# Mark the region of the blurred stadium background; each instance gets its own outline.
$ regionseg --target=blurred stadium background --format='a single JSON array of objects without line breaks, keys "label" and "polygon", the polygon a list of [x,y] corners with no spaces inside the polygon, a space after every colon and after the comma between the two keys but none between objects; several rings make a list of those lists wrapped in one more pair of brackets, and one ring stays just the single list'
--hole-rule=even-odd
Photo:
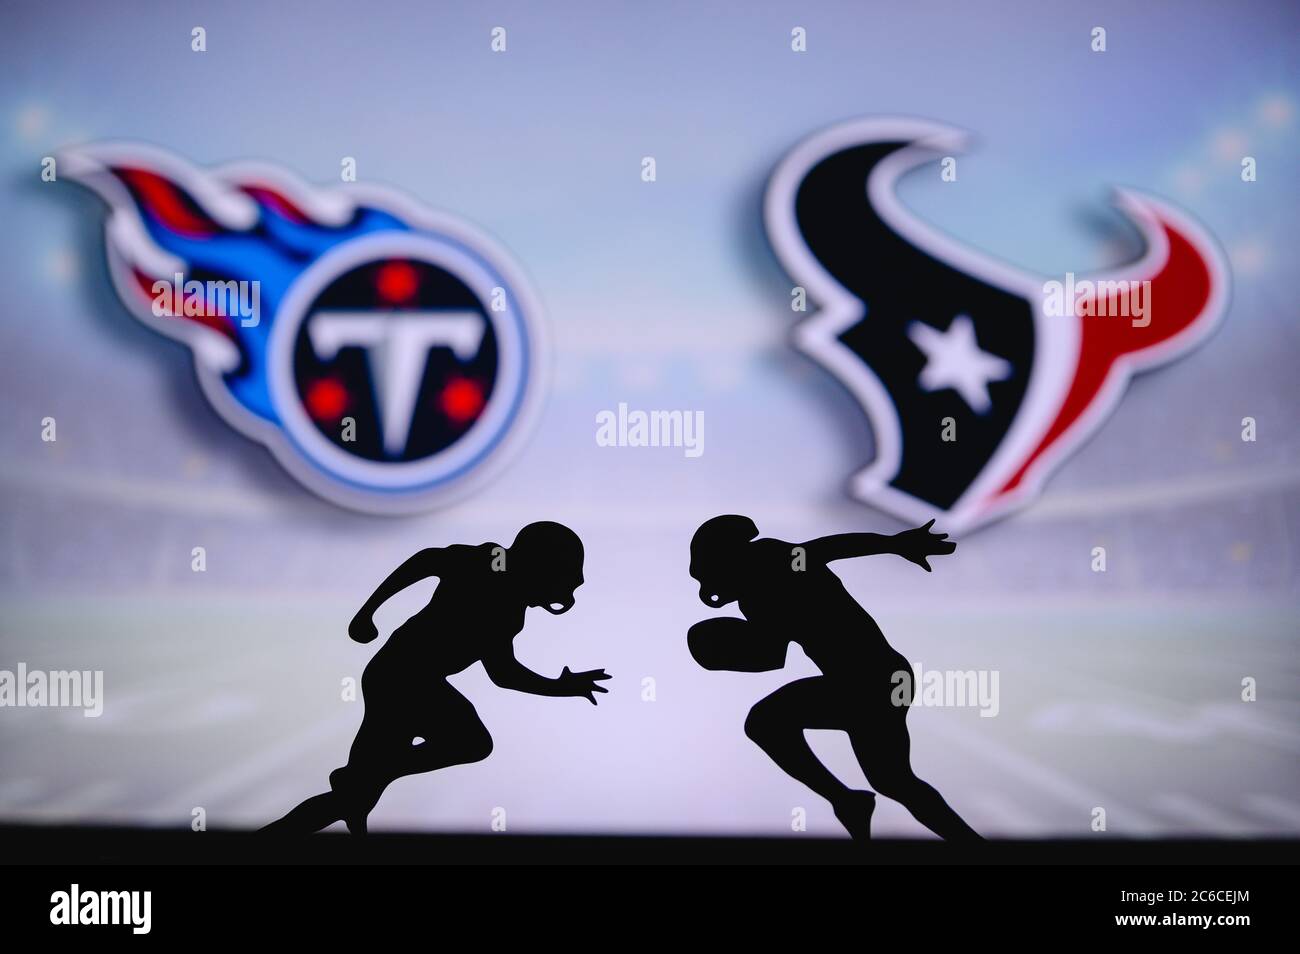
[{"label": "blurred stadium background", "polygon": [[[740,730],[750,704],[813,668],[794,650],[785,673],[707,674],[686,653],[685,629],[706,614],[686,573],[688,539],[701,520],[720,512],[749,512],[765,533],[787,539],[902,525],[843,496],[844,479],[871,457],[870,428],[830,376],[787,348],[789,283],[763,240],[759,199],[773,164],[804,135],[841,119],[876,113],[921,114],[978,134],[954,185],[914,176],[903,182],[903,200],[953,235],[1048,275],[1124,262],[1136,252],[1105,200],[1111,184],[1135,185],[1170,197],[1205,222],[1227,250],[1235,286],[1223,329],[1189,358],[1136,380],[1116,413],[1028,510],[970,536],[929,575],[888,556],[837,567],[898,649],[925,668],[999,670],[1000,714],[925,708],[910,715],[915,765],[979,831],[1010,836],[1086,835],[1096,806],[1113,834],[1257,836],[1300,833],[1300,613],[1300,431],[1296,420],[1300,330],[1295,299],[1298,9],[1291,3],[997,4],[656,5],[653,9],[494,3],[461,10],[418,4],[7,4],[0,33],[0,181],[7,211],[0,246],[4,426],[0,431],[0,669],[104,669],[104,716],[54,709],[0,709],[0,821],[188,824],[197,805],[213,827],[258,827],[325,786],[328,771],[344,761],[362,706],[340,700],[341,679],[359,676],[373,649],[347,641],[348,619],[388,571],[420,546],[509,540],[530,519],[560,519],[588,545],[587,582],[568,616],[531,618],[516,643],[521,660],[542,672],[605,666],[616,678],[598,707],[498,691],[476,666],[455,678],[497,739],[489,761],[394,783],[372,818],[374,828],[483,831],[504,807],[511,831],[784,834],[802,806],[812,833],[840,833],[829,808],[773,767]],[[185,351],[131,319],[108,286],[99,203],[69,183],[40,183],[40,158],[65,145],[105,138],[144,138],[202,163],[264,157],[318,183],[336,182],[341,156],[356,156],[361,178],[395,185],[494,234],[530,276],[547,310],[555,349],[554,381],[534,437],[503,476],[462,503],[416,518],[356,516],[314,498],[206,406]],[[705,411],[705,453],[595,446],[595,414],[618,406]],[[845,779],[861,780],[842,735],[812,732],[815,747]],[[433,583],[395,599],[377,618],[384,633],[422,603]],[[878,831],[922,835],[903,809],[882,799]],[[508,53],[489,52],[489,29],[508,27]],[[791,27],[808,29],[809,53],[789,52]],[[659,181],[639,181],[641,156],[657,157]],[[1089,51],[1089,29],[1107,27],[1107,53]],[[1241,156],[1257,157],[1259,181],[1240,181]],[[192,26],[208,29],[208,52],[189,51]],[[1091,573],[1091,549],[1107,547],[1109,572]],[[207,548],[207,573],[190,572],[191,547]],[[58,442],[39,440],[44,416],[58,419]],[[1258,442],[1241,442],[1242,417],[1258,420]],[[1240,701],[1246,676],[1258,679],[1259,701]]]}]

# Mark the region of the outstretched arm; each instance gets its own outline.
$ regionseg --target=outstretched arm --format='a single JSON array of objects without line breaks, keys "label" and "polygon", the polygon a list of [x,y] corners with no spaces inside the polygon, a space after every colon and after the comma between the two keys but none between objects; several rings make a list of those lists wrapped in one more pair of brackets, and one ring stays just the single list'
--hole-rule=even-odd
[{"label": "outstretched arm", "polygon": [[421,580],[438,575],[442,572],[442,555],[444,551],[436,548],[427,548],[418,552],[404,562],[383,581],[357,613],[349,627],[349,634],[356,642],[367,643],[377,637],[377,631],[372,619],[375,611],[393,595]]},{"label": "outstretched arm", "polygon": [[816,539],[803,545],[811,559],[824,563],[841,559],[885,553],[900,555],[929,572],[931,568],[926,560],[930,556],[954,553],[956,544],[946,539],[947,533],[935,533],[930,530],[935,522],[932,518],[926,525],[889,536],[871,533],[854,533],[833,535]]},{"label": "outstretched arm", "polygon": [[536,695],[555,697],[585,697],[595,706],[595,692],[605,693],[609,691],[596,683],[611,678],[603,669],[574,673],[566,666],[559,677],[552,679],[541,675],[529,669],[519,662],[509,647],[504,650],[483,657],[484,666],[492,682],[500,687]]}]

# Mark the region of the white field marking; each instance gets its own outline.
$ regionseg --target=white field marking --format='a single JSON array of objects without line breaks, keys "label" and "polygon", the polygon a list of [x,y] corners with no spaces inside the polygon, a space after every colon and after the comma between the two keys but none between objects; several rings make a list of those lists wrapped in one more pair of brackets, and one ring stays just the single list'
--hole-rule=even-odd
[{"label": "white field marking", "polygon": [[[85,720],[66,719],[65,731],[106,729],[122,736],[130,737],[138,734],[137,727],[145,733],[157,731],[157,722],[164,720],[168,731],[177,732],[222,725],[235,718],[256,712],[256,703],[252,694],[213,689],[197,699],[190,692],[175,687],[171,676],[154,671],[153,675],[164,684],[135,682],[113,697],[113,707],[96,720],[101,725],[88,727],[82,725]],[[204,661],[198,664],[205,672],[212,663]]]},{"label": "white field marking", "polygon": [[[1059,831],[1060,836],[1077,834],[1081,837],[1091,834],[1089,826],[1091,808],[1098,806],[1106,808],[1109,822],[1122,824],[1125,832],[1151,833],[1157,830],[1157,823],[1151,816],[1123,805],[1120,801],[1089,786],[1076,783],[1068,777],[1023,755],[1000,743],[990,740],[986,733],[977,732],[958,726],[952,719],[930,719],[926,724],[926,730],[943,736],[963,751],[988,764],[1009,772],[1078,812],[1079,827],[1077,832]],[[910,727],[915,740],[917,725]]]},{"label": "white field marking", "polygon": [[[920,632],[924,626],[947,626],[956,622],[994,622],[1004,629],[1008,620],[1034,622],[1042,613],[1052,616],[1038,621],[1045,628],[1052,620],[1082,614],[1096,618],[1101,626],[1121,614],[1139,612],[1152,619],[1159,613],[1177,622],[1197,614],[1263,610],[1294,615],[1294,607],[1280,598],[1275,602],[1262,602],[1270,594],[1222,595],[1181,594],[1176,591],[1141,598],[1127,597],[1101,601],[1072,592],[1027,597],[1010,594],[994,596],[968,595],[946,597],[941,605],[917,610],[918,601],[930,598],[923,590],[904,594],[862,595],[865,583],[850,578],[846,583],[852,594],[856,588],[861,603],[904,642],[908,632]],[[237,605],[247,612],[282,612],[291,607],[314,611],[316,619],[330,616],[322,607],[332,607],[335,620],[345,609],[348,616],[356,609],[351,599],[307,590],[271,589],[252,591],[242,587],[206,587],[200,596],[183,592],[119,591],[112,593],[58,594],[59,607],[51,609],[47,596],[29,588],[5,593],[10,625],[17,632],[20,613],[22,622],[48,625],[51,619],[63,620],[68,612],[91,613],[136,611],[143,599],[149,599],[151,610],[192,611],[199,606],[222,613]],[[1232,665],[1271,670],[1294,663],[1294,653],[1267,653],[1271,637],[1250,635],[1251,646],[1238,641],[1237,647],[1249,652],[1249,661]],[[449,541],[462,532],[472,535],[477,530],[447,519],[442,525]],[[1027,644],[1025,637],[1016,635],[1004,644],[1020,652]],[[1059,641],[1051,644],[1052,653],[1071,653],[1076,648]],[[900,651],[909,652],[913,647],[900,644]]]},{"label": "white field marking", "polygon": [[[1243,630],[1236,612],[1263,610],[1280,615],[1279,626],[1290,626],[1294,618],[1295,606],[1287,602],[1261,603],[1258,594],[1252,594],[1250,599],[1242,599],[1236,594],[1226,593],[1214,601],[1179,600],[1176,593],[1169,599],[1160,600],[1092,602],[1089,608],[1066,599],[1054,600],[1043,608],[1061,613],[1088,608],[1109,612],[1142,611],[1141,620],[1154,618],[1154,610],[1171,615],[1169,622],[1178,622],[1189,617],[1200,617],[1207,612],[1216,614],[1213,625],[1217,636],[1228,630],[1234,632],[1234,640],[1225,652],[1214,655],[1212,651],[1223,650],[1223,646],[1206,641],[1196,647],[1206,651],[1203,655],[1167,657],[1170,664],[1197,663],[1202,669],[1221,675],[1224,671],[1223,666],[1244,667],[1243,676],[1253,667],[1269,671],[1271,685],[1274,671],[1296,663],[1296,654],[1292,648],[1269,651],[1272,645],[1287,646],[1290,634],[1274,636],[1257,634],[1254,630]],[[1083,641],[1053,643],[1053,653],[1094,660],[1095,646]],[[1282,700],[1294,707],[1300,716],[1300,697],[1288,697]],[[1300,679],[1300,674],[1284,673],[1287,678]],[[1105,621],[1113,625],[1126,622],[1114,619]],[[1254,640],[1247,645],[1242,639]]]},{"label": "white field marking", "polygon": [[268,521],[296,509],[306,512],[310,509],[305,501],[299,506],[289,497],[278,498],[252,493],[245,489],[151,481],[102,473],[91,474],[51,468],[11,467],[0,473],[0,483],[40,492],[56,492],[92,500],[135,506],[153,512],[173,512],[222,516],[239,516]]},{"label": "white field marking", "polygon": [[1225,498],[1235,498],[1241,495],[1287,489],[1300,485],[1300,469],[1292,467],[1276,467],[1197,476],[1079,492],[1048,493],[1017,516],[1022,520],[1056,520],[1064,517],[1091,516],[1146,510],[1162,510],[1184,505]]},{"label": "white field marking", "polygon": [[125,791],[125,786],[120,779],[100,779],[79,788],[75,787],[65,788],[66,794],[45,800],[34,813],[43,817],[60,817],[83,819],[92,813],[116,801]]},{"label": "white field marking", "polygon": [[[1069,675],[1072,682],[1087,684],[1089,688],[1127,696],[1132,703],[1144,705],[1163,714],[1173,707],[1178,707],[1184,711],[1171,714],[1171,718],[1186,716],[1185,709],[1199,700],[1187,700],[1158,695],[1135,689],[1128,685],[1097,677],[1091,673],[1070,669]],[[1061,676],[1060,668],[1050,668],[1044,665],[1036,665],[1029,659],[1021,656],[1022,667],[1046,680]],[[1058,651],[1054,643],[1049,645],[1053,654]],[[1088,698],[1097,698],[1095,693]],[[1123,668],[1118,663],[1115,668]],[[1046,681],[1039,684],[1051,684]]]},{"label": "white field marking", "polygon": [[[1221,656],[1204,655],[1182,652],[1163,658],[1162,664],[1186,672],[1208,673],[1222,678],[1225,664],[1242,669],[1242,675],[1249,674],[1254,669],[1267,672],[1266,678],[1268,686],[1273,693],[1280,692],[1290,699],[1300,699],[1300,674],[1292,674],[1278,671],[1277,667],[1295,661],[1295,653],[1279,655],[1274,658],[1255,652],[1255,647],[1236,643],[1232,648],[1238,652]],[[1094,659],[1095,647],[1071,647],[1072,653],[1071,658]],[[1250,658],[1248,663],[1240,661],[1246,653]],[[1210,649],[1218,647],[1201,646],[1197,649]],[[1058,652],[1061,647],[1053,646],[1053,653]]]},{"label": "white field marking", "polygon": [[1286,724],[1271,721],[1259,715],[1257,707],[1237,702],[1177,706],[1181,711],[1169,714],[1153,712],[1148,708],[1111,701],[1062,701],[1039,707],[1029,721],[1032,730],[1068,736],[1097,739],[1108,735],[1170,745],[1195,745],[1238,736],[1263,746],[1274,742],[1287,751],[1300,754],[1300,741]]},{"label": "white field marking", "polygon": [[316,791],[304,790],[302,779],[298,776],[281,779],[269,783],[234,803],[225,807],[222,813],[225,817],[237,815],[251,820],[252,824],[259,828],[281,816],[305,799],[328,790],[328,778],[321,780]]},{"label": "white field marking", "polygon": [[[51,468],[11,467],[0,473],[0,484],[40,493],[57,492],[91,501],[134,506],[146,511],[227,517],[283,523],[286,518],[298,515],[319,516],[320,500],[305,493],[271,497],[243,488],[182,484],[61,471]],[[621,527],[662,528],[665,521],[688,515],[693,519],[712,505],[698,501],[663,502],[668,498],[657,497],[628,508],[625,502],[592,503],[589,497],[580,504],[564,503],[566,518]],[[537,518],[536,498],[514,500],[466,501],[443,514],[442,526],[477,526],[486,521],[527,523]],[[813,501],[805,506],[761,508],[770,523],[808,524],[825,518],[824,509]],[[860,516],[863,508],[845,500],[845,515]]]},{"label": "white field marking", "polygon": [[1216,807],[1181,793],[1170,793],[1155,796],[1153,802],[1157,810],[1182,822],[1194,825],[1198,831],[1218,835],[1257,835],[1267,831],[1257,824],[1243,821]]},{"label": "white field marking", "polygon": [[1257,706],[1234,702],[1212,704],[1204,714],[1207,720],[1217,720],[1219,724],[1232,727],[1240,734],[1261,745],[1272,745],[1300,756],[1300,732],[1296,731],[1291,723],[1272,720],[1261,714]]},{"label": "white field marking", "polygon": [[44,788],[43,782],[35,778],[25,777],[0,781],[0,809],[7,812],[12,811],[23,806],[37,796]]},{"label": "white field marking", "polygon": [[[0,483],[48,494],[51,490],[92,500],[131,505],[153,512],[174,512],[265,520],[318,512],[319,501],[306,495],[265,496],[245,488],[182,484],[30,466],[8,468],[0,474]],[[1286,467],[1206,475],[1078,493],[1051,494],[1050,488],[1043,497],[1014,516],[1016,521],[1046,521],[1174,507],[1300,486],[1300,468]],[[580,505],[565,504],[572,518],[618,526],[659,526],[667,519],[700,513],[701,501],[657,497],[629,509],[624,502],[592,502],[589,497]],[[536,499],[509,501],[495,499],[490,502],[467,501],[456,508],[455,517],[467,525],[489,518],[495,521],[509,517],[526,521],[536,518]],[[749,503],[749,510],[761,511],[765,524],[804,525],[825,520],[826,506],[811,502],[802,506],[778,502],[767,505]],[[848,517],[871,516],[877,511],[846,499],[840,509]],[[880,519],[896,522],[882,514]]]},{"label": "white field marking", "polygon": [[7,537],[7,550],[12,573],[11,579],[18,584],[26,583],[28,579],[28,549],[21,544],[21,533],[16,522],[11,522],[8,528]]},{"label": "white field marking", "polygon": [[[1121,625],[1155,619],[1158,615],[1181,622],[1191,617],[1212,614],[1226,626],[1238,628],[1240,623],[1228,618],[1228,613],[1272,613],[1291,621],[1295,616],[1294,598],[1278,590],[1240,591],[1215,591],[1202,588],[1182,591],[1173,588],[1143,595],[1130,593],[1102,596],[1089,595],[1076,589],[1034,594],[994,592],[956,594],[937,600],[925,589],[871,593],[869,576],[855,577],[846,573],[842,577],[848,590],[859,592],[859,601],[874,614],[894,613],[900,618],[931,621],[955,619],[987,623],[995,622],[1004,627],[1008,619],[1040,623],[1044,626],[1077,616],[1100,623]],[[1250,650],[1260,659],[1267,658],[1266,643],[1283,641],[1263,635]],[[1276,656],[1278,665],[1295,663],[1294,651]],[[1053,652],[1066,646],[1064,639],[1053,644]],[[918,610],[918,600],[932,603]]]},{"label": "white field marking", "polygon": [[[1154,711],[1170,722],[1192,718],[1203,724],[1223,729],[1233,728],[1237,736],[1244,737],[1257,744],[1277,747],[1292,753],[1300,752],[1300,733],[1283,723],[1265,720],[1254,712],[1241,709],[1239,716],[1233,716],[1244,703],[1233,703],[1220,705],[1174,699],[1143,692],[1112,681],[1100,679],[1087,673],[1070,669],[1069,678],[1077,686],[1082,682],[1104,693],[1127,696],[1135,706],[1144,706],[1149,711]],[[1040,674],[1046,685],[1051,678],[1059,678],[1061,672],[1029,663],[1022,667],[1032,673]],[[1208,716],[1202,711],[1208,707],[1214,710]],[[1133,738],[1147,738],[1136,734],[1129,734]]]},{"label": "white field marking", "polygon": [[1300,804],[1272,794],[1258,793],[1245,796],[1245,803],[1252,812],[1271,821],[1281,823],[1290,832],[1300,831]]},{"label": "white field marking", "polygon": [[[306,729],[262,749],[255,754],[241,760],[238,764],[216,772],[186,789],[166,797],[141,810],[142,815],[154,818],[182,813],[176,817],[187,821],[194,806],[204,806],[209,809],[208,818],[210,825],[213,819],[212,809],[230,793],[253,785],[261,779],[278,778],[284,763],[310,748],[328,741],[341,741],[338,764],[342,765],[347,760],[347,746],[361,716],[357,707],[342,707],[337,716],[317,722]],[[303,798],[325,791],[329,781],[322,777],[316,790],[303,792]]]},{"label": "white field marking", "polygon": [[161,541],[157,547],[147,574],[147,580],[151,587],[161,587],[165,585],[169,577],[174,573],[178,563],[177,555],[190,553],[190,546],[182,546],[178,536],[181,531],[179,526],[169,522],[162,526],[160,535]]},{"label": "white field marking", "polygon": [[964,812],[969,822],[973,816],[989,820],[988,832],[977,825],[972,825],[986,837],[990,832],[1016,836],[1050,834],[1054,829],[1033,812],[1028,812],[1001,791],[984,790],[971,797],[963,796],[963,803],[975,805],[978,813]]}]

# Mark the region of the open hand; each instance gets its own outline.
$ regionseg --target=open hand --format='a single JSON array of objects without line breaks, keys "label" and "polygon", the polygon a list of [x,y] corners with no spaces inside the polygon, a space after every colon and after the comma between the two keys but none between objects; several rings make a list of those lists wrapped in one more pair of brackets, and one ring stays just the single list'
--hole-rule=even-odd
[{"label": "open hand", "polygon": [[566,665],[558,678],[564,696],[586,697],[592,704],[596,704],[594,693],[608,693],[607,689],[596,683],[612,678],[603,669],[573,673]]},{"label": "open hand", "polygon": [[954,552],[956,546],[955,542],[947,540],[947,534],[930,532],[935,521],[932,519],[923,526],[898,533],[893,537],[898,555],[930,572],[931,568],[927,560],[928,556],[945,555]]}]

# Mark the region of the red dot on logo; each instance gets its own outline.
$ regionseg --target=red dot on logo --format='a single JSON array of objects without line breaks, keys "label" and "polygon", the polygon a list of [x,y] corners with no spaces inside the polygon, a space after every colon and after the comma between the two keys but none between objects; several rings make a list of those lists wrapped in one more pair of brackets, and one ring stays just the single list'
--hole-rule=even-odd
[{"label": "red dot on logo", "polygon": [[315,381],[308,387],[305,399],[307,410],[315,420],[325,422],[336,422],[342,415],[348,404],[348,394],[343,384],[335,378],[322,378]]},{"label": "red dot on logo", "polygon": [[411,264],[401,261],[389,261],[379,268],[376,277],[376,285],[380,296],[389,303],[400,303],[408,301],[416,293],[419,283],[419,274]]},{"label": "red dot on logo", "polygon": [[462,424],[472,420],[478,416],[484,404],[483,388],[477,380],[457,377],[450,380],[441,391],[439,401],[443,413],[455,423]]}]

